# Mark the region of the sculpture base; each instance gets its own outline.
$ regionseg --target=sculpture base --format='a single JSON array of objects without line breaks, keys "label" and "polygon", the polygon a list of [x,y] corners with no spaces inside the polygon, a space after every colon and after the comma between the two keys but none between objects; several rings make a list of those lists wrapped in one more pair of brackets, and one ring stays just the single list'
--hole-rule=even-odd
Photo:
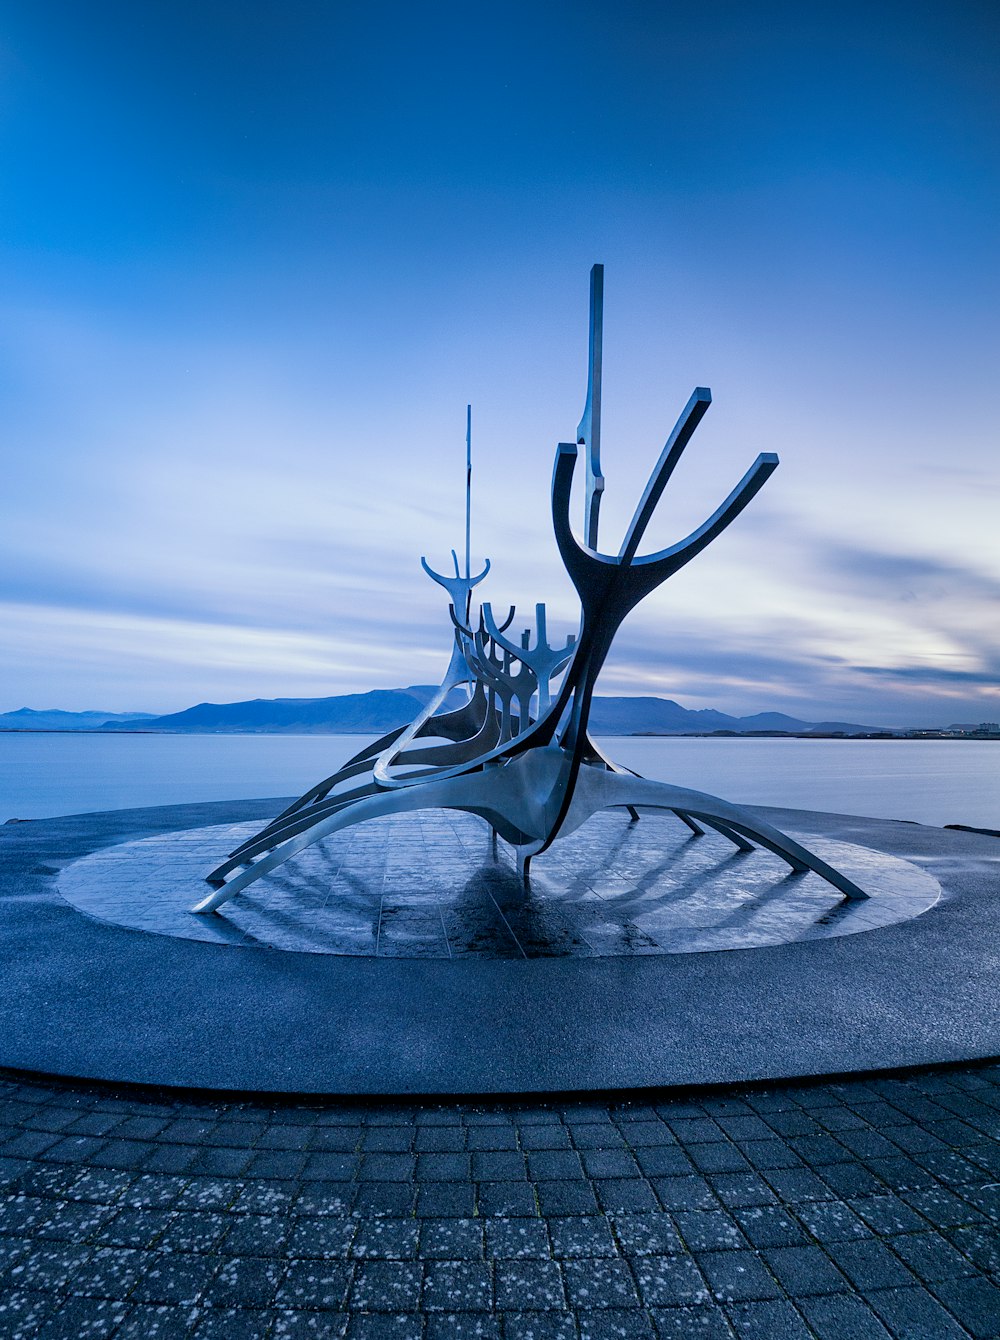
[{"label": "sculpture base", "polygon": [[781,858],[764,849],[742,852],[715,831],[696,837],[672,813],[645,809],[635,824],[622,809],[600,812],[534,862],[527,883],[517,871],[513,850],[481,819],[457,811],[421,811],[377,819],[310,846],[207,916],[190,910],[206,891],[204,876],[257,829],[253,823],[210,826],[150,837],[101,850],[62,871],[58,892],[80,911],[116,925],[210,943],[261,949],[384,958],[493,959],[626,956],[736,949],[855,934],[903,921],[927,911],[941,895],[937,880],[906,861],[853,844],[800,833],[803,841],[872,896],[850,902],[813,871],[795,875]]},{"label": "sculpture base", "polygon": [[[196,927],[221,929],[217,943],[182,937],[169,929],[169,880],[181,879],[177,905],[192,891],[176,860],[186,847],[194,879],[218,825],[257,825],[282,803],[246,801],[87,815],[4,826],[0,896],[3,900],[0,1065],[82,1078],[248,1092],[359,1094],[491,1094],[670,1087],[843,1073],[990,1056],[1000,1052],[1000,929],[997,914],[995,839],[894,822],[772,810],[757,813],[786,830],[832,844],[873,896],[858,909],[810,903],[809,876],[788,877],[765,852],[738,857],[713,838],[688,840],[679,825],[657,815],[632,826],[616,815],[603,816],[560,846],[567,854],[537,867],[526,893],[503,861],[493,866],[485,824],[449,816],[448,883],[425,843],[439,816],[413,817],[408,842],[389,825],[357,830],[369,849],[315,851],[328,871],[284,869],[290,887],[275,888],[241,924],[237,898],[224,919],[187,916]],[[352,927],[364,926],[368,941],[323,943],[314,917],[295,917],[295,894],[321,908],[333,873],[354,891]],[[882,917],[894,922],[859,934],[843,933],[855,912]],[[437,939],[429,933],[430,886],[437,887]],[[487,897],[494,908],[489,926],[480,921]]]}]

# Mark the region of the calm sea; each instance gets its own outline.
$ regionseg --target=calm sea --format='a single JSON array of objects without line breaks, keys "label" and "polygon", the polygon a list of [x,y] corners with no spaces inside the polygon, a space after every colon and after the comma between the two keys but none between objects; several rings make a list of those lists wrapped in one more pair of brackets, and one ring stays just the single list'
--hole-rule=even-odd
[{"label": "calm sea", "polygon": [[[733,801],[913,820],[934,825],[960,823],[1000,829],[1000,743],[981,741],[829,741],[759,739],[617,738],[603,741],[613,759],[644,775],[717,794]],[[121,808],[235,798],[297,795],[334,770],[367,742],[364,736],[0,734],[0,821]]]}]

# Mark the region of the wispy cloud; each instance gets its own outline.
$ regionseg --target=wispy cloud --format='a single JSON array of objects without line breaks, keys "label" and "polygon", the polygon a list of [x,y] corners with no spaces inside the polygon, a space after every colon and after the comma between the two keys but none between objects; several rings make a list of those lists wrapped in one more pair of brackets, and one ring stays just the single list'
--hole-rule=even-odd
[{"label": "wispy cloud", "polygon": [[[712,384],[717,397],[650,527],[649,548],[671,543],[710,513],[760,450],[778,450],[782,467],[732,530],[628,619],[603,677],[606,690],[667,693],[694,705],[895,723],[980,712],[1000,678],[996,336],[995,219],[1000,160],[982,129],[996,114],[995,27],[978,9],[908,12],[876,32],[856,13],[817,17],[791,5],[705,36],[698,14],[673,5],[616,20],[584,8],[570,27],[535,10],[506,27],[469,10],[458,25],[400,9],[390,25],[374,10],[288,16],[280,6],[237,28],[207,7],[162,7],[144,24],[27,8],[10,33],[9,136],[0,141],[7,191],[0,259],[0,339],[6,444],[0,506],[0,706],[180,708],[199,698],[306,695],[435,678],[450,638],[440,592],[419,572],[421,553],[440,566],[462,534],[464,404],[475,404],[474,551],[496,562],[484,595],[527,612],[543,598],[557,627],[574,628],[579,609],[552,545],[548,490],[554,444],[573,437],[585,387],[587,267],[606,261],[604,448],[606,536],[621,535],[661,444],[693,384]],[[601,99],[564,99],[556,72],[605,91]],[[936,59],[944,42],[966,53],[959,65]]]}]

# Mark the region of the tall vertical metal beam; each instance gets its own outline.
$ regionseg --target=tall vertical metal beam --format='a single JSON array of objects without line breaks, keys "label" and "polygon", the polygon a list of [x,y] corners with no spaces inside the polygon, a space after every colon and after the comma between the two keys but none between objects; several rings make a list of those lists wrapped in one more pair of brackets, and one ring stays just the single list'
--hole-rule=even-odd
[{"label": "tall vertical metal beam", "polygon": [[587,396],[583,415],[577,430],[577,444],[586,446],[586,489],[584,527],[585,544],[595,550],[598,544],[599,511],[605,483],[600,464],[604,273],[603,264],[593,264],[590,277],[589,359]]}]

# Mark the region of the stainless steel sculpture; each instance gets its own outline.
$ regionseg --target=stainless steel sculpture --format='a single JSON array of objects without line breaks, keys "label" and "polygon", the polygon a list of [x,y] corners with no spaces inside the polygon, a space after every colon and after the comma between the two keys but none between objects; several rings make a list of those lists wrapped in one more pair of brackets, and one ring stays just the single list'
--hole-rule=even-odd
[{"label": "stainless steel sculpture", "polygon": [[[574,442],[558,445],[550,496],[556,545],[581,602],[580,632],[558,648],[548,643],[544,604],[536,606],[534,646],[528,629],[518,642],[505,637],[516,611],[499,624],[487,602],[472,621],[472,593],[491,568],[470,575],[471,408],[467,420],[466,542],[464,575],[453,550],[454,576],[438,574],[422,559],[425,572],[448,592],[453,633],[450,661],[439,689],[413,722],[380,738],[303,796],[206,876],[213,891],[191,910],[208,913],[312,843],[369,819],[419,809],[451,808],[479,815],[515,849],[519,868],[527,878],[530,861],[601,809],[621,806],[637,819],[637,807],[671,812],[699,836],[707,825],[745,851],[757,844],[781,856],[795,873],[813,870],[849,900],[868,897],[855,884],[781,831],[717,797],[640,777],[615,766],[592,742],[587,727],[595,684],[620,624],[635,606],[719,536],[750,502],[779,463],[776,455],[762,453],[717,510],[689,536],[660,552],[639,556],[639,546],[665,487],[712,399],[709,390],[697,387],[663,448],[616,555],[598,551],[599,510],[604,483],[600,462],[603,266],[591,272],[589,374],[585,410]],[[586,453],[584,545],[574,538],[569,517],[571,486],[580,446]],[[468,701],[443,711],[450,695],[464,684]]]}]

